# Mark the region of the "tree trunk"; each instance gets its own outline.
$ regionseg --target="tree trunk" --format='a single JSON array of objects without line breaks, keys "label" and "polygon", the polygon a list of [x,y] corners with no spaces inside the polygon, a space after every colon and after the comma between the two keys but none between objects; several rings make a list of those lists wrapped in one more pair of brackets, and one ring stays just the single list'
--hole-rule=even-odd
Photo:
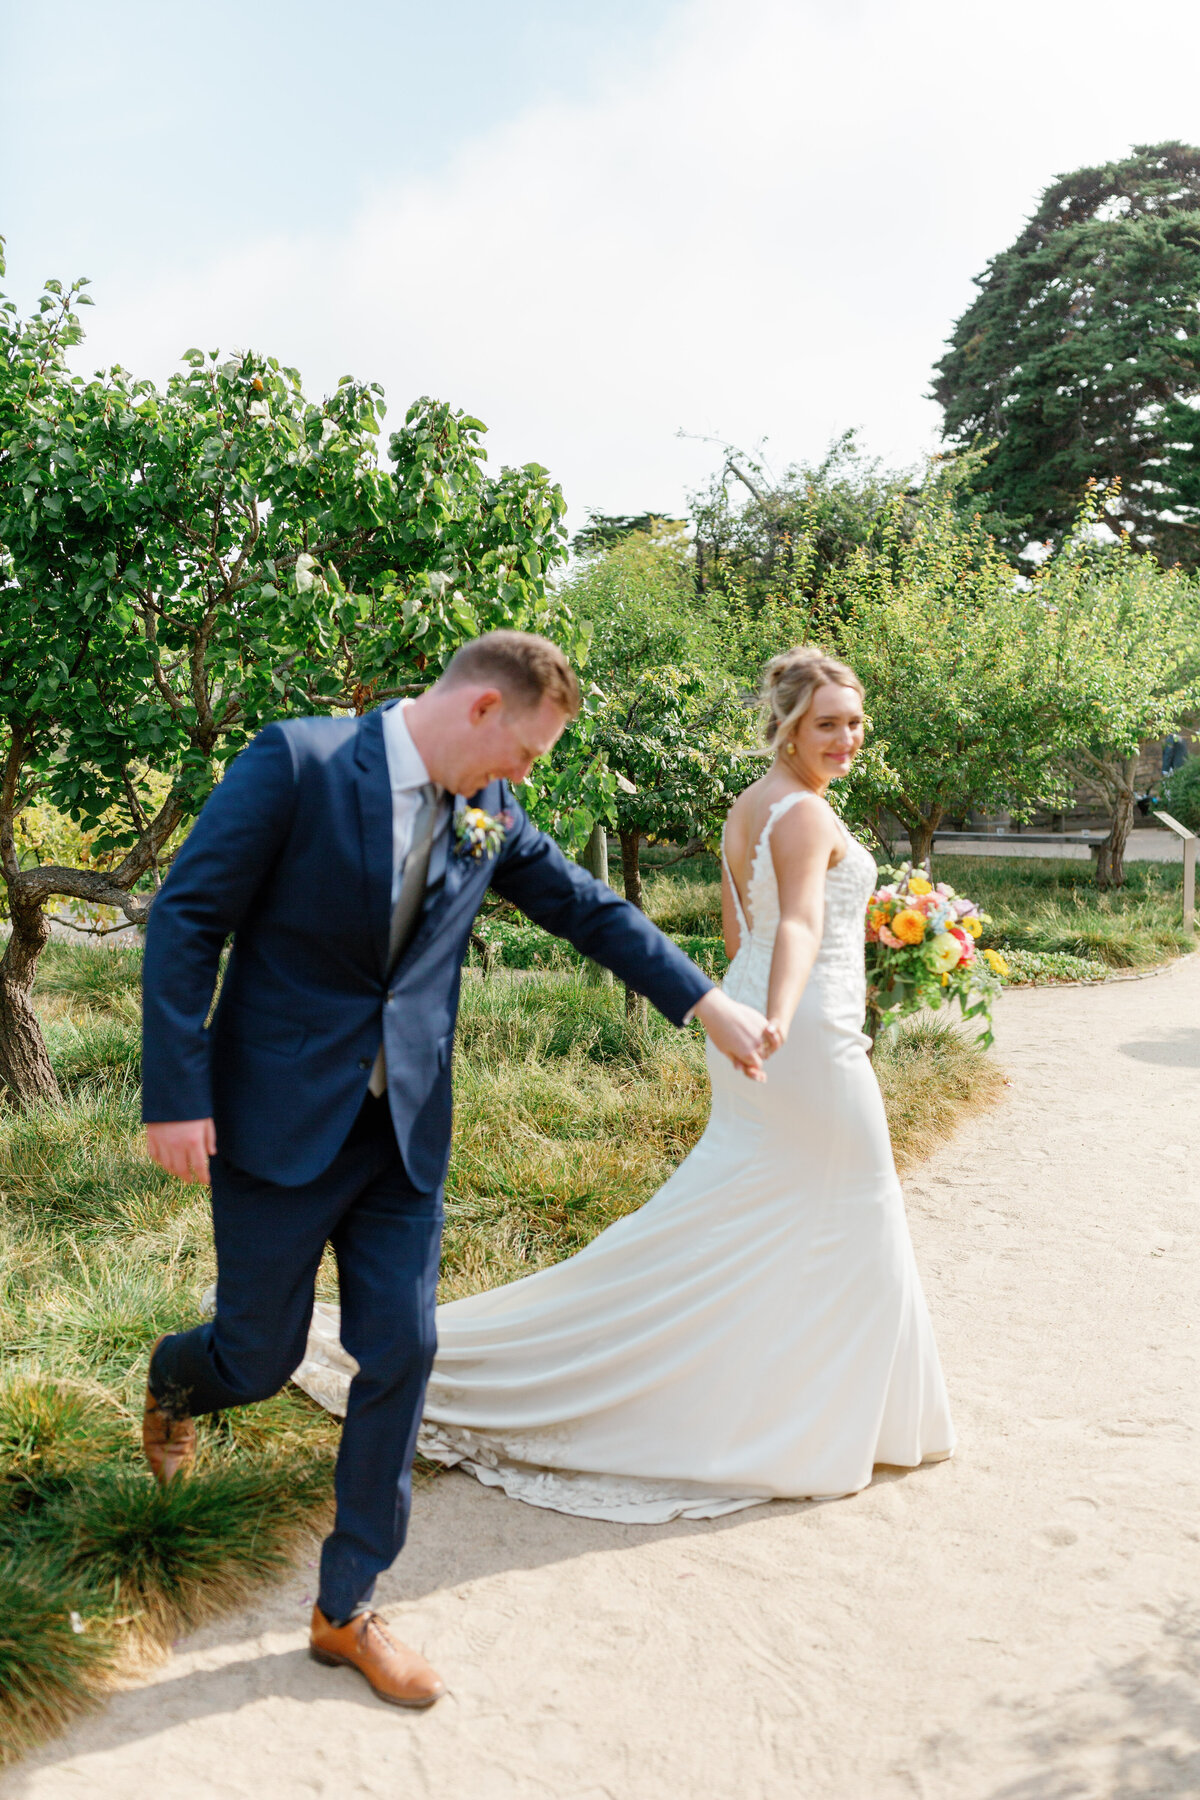
[{"label": "tree trunk", "polygon": [[1100,844],[1097,865],[1097,884],[1101,889],[1118,888],[1124,884],[1124,852],[1133,822],[1134,806],[1134,795],[1131,783],[1127,790],[1122,790],[1113,798],[1110,808],[1110,823],[1108,837]]},{"label": "tree trunk", "polygon": [[[623,880],[626,899],[640,910],[644,910],[642,903],[642,888],[639,859],[640,832],[621,831],[619,835],[621,847]],[[644,1020],[647,1016],[647,1001],[632,988],[626,985],[626,1018]]]},{"label": "tree trunk", "polygon": [[30,999],[39,955],[50,937],[50,926],[41,905],[20,900],[10,886],[11,936],[0,962],[0,1079],[10,1099],[20,1108],[41,1101],[53,1102],[62,1097]]},{"label": "tree trunk", "polygon": [[621,849],[623,878],[625,898],[640,910],[644,910],[642,900],[642,887],[639,858],[640,832],[620,831],[619,838]]},{"label": "tree trunk", "polygon": [[[579,862],[598,881],[609,884],[607,827],[598,821],[594,826],[587,844],[579,856]],[[584,978],[591,985],[609,987],[613,986],[613,976],[611,971],[591,959],[584,959]]]},{"label": "tree trunk", "polygon": [[913,868],[930,869],[934,833],[940,824],[943,813],[942,807],[932,807],[928,814],[918,814],[915,820],[911,820],[907,825]]},{"label": "tree trunk", "polygon": [[470,943],[480,957],[481,973],[483,979],[488,979],[491,975],[495,966],[496,954],[495,946],[489,943],[475,931],[470,933]]}]

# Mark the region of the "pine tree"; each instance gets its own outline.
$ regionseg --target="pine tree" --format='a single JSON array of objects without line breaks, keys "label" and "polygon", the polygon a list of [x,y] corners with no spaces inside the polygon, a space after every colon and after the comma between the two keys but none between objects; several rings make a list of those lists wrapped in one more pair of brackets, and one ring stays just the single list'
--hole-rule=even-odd
[{"label": "pine tree", "polygon": [[993,440],[996,447],[976,480],[992,511],[1013,521],[1009,544],[1017,550],[1031,538],[1060,542],[1070,530],[1090,478],[1104,488],[1120,484],[1107,521],[1139,548],[1167,563],[1200,564],[1200,381],[1200,149],[1174,142],[1137,147],[1127,159],[1065,175],[1048,188],[1021,235],[975,279],[981,292],[957,323],[932,390],[945,412],[944,436],[958,447]]}]

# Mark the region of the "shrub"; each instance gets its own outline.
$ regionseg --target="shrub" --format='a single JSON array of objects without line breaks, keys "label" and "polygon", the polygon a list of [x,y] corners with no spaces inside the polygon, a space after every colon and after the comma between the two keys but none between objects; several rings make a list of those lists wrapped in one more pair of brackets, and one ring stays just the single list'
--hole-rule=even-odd
[{"label": "shrub", "polygon": [[1006,985],[1046,985],[1058,983],[1097,982],[1105,980],[1110,973],[1109,965],[1093,957],[1083,957],[1064,952],[1041,952],[1018,949],[1005,945],[1000,952],[1007,963],[1009,972],[1003,979]]},{"label": "shrub", "polygon": [[1195,833],[1200,833],[1200,754],[1193,754],[1180,767],[1165,778],[1161,785],[1157,805]]},{"label": "shrub", "polygon": [[77,1599],[69,1576],[43,1553],[6,1554],[0,1562],[0,1763],[7,1762],[92,1700],[108,1657],[103,1633],[77,1630],[71,1615]]}]

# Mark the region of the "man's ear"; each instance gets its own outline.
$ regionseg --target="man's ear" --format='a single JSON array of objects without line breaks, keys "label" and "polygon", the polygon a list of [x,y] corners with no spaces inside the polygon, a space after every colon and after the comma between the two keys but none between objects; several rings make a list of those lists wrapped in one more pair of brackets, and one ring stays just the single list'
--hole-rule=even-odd
[{"label": "man's ear", "polygon": [[473,726],[483,723],[503,705],[503,694],[496,688],[486,688],[477,693],[470,707],[468,715],[469,721]]}]

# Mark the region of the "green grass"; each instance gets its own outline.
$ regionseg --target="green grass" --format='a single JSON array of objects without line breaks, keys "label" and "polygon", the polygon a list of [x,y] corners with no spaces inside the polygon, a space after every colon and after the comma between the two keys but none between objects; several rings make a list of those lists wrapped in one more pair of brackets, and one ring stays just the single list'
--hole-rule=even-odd
[{"label": "green grass", "polygon": [[[1065,859],[956,857],[937,854],[934,875],[979,901],[993,917],[981,945],[1021,953],[1011,959],[1016,985],[1096,978],[1095,964],[1103,971],[1147,968],[1197,947],[1182,926],[1182,867],[1174,864],[1129,863],[1124,888],[1105,894],[1096,889],[1092,864]],[[662,866],[670,851],[656,846],[644,858],[643,902],[649,916],[715,977],[723,974],[727,965],[721,933],[720,873],[716,858],[705,855]],[[567,969],[578,963],[569,948],[530,925],[502,920],[489,927],[505,967]],[[613,878],[620,889],[619,868]]]},{"label": "green grass", "polygon": [[1125,887],[1104,894],[1096,888],[1090,863],[1056,859],[934,856],[934,876],[975,899],[993,918],[980,944],[1000,949],[1064,955],[1095,961],[1115,970],[1151,967],[1196,947],[1195,933],[1186,933],[1182,924],[1182,864],[1129,863]]},{"label": "green grass", "polygon": [[[265,1404],[201,1422],[196,1474],[161,1494],[142,1465],[138,1437],[146,1363],[157,1334],[195,1322],[214,1269],[205,1193],[174,1182],[144,1157],[138,1120],[136,970],[128,954],[73,946],[51,957],[36,995],[65,1097],[62,1107],[0,1117],[0,1760],[13,1756],[103,1693],[123,1669],[281,1570],[304,1535],[324,1527],[339,1425],[293,1387]],[[467,978],[456,1057],[457,1125],[449,1176],[442,1290],[444,1299],[499,1284],[562,1259],[649,1197],[695,1142],[707,1117],[708,1087],[700,1028],[678,1033],[655,1015],[628,1020],[620,990],[591,987],[566,973]],[[988,1060],[938,1022],[909,1028],[880,1050],[878,1065],[901,1163],[926,1152],[965,1110],[988,1101],[1002,1079]],[[700,884],[681,883],[678,918],[695,922]],[[332,1269],[324,1267],[319,1291],[334,1296]]]}]

